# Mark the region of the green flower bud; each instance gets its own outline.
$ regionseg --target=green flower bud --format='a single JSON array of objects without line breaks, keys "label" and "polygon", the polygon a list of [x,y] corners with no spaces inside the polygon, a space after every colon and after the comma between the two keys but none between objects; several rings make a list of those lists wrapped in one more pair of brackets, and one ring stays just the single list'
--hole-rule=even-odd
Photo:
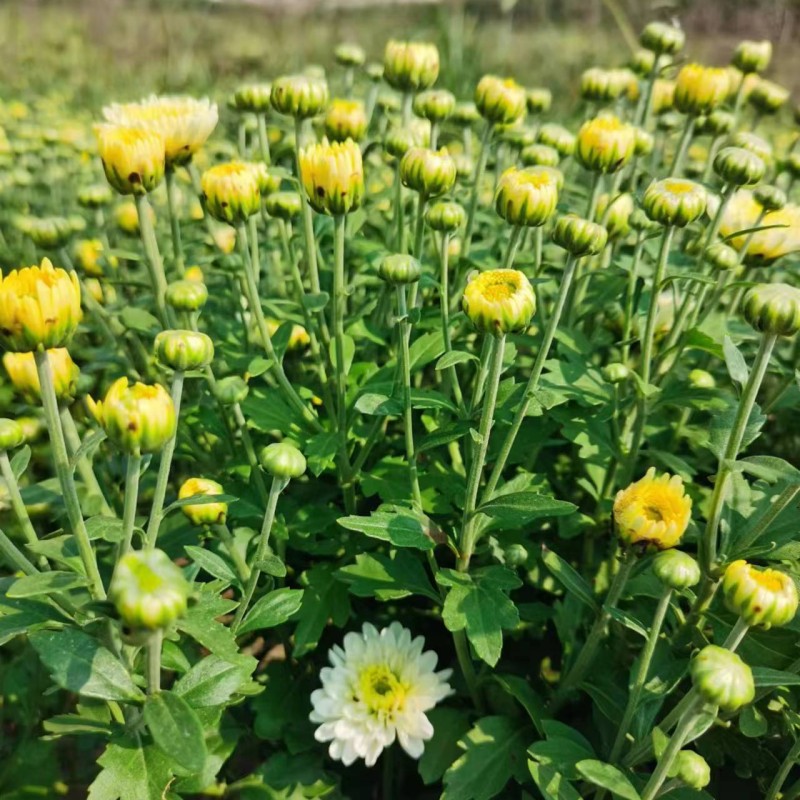
[{"label": "green flower bud", "polygon": [[634,156],[646,156],[653,152],[654,144],[654,137],[648,132],[641,128],[634,128],[634,135],[635,139],[634,144]]},{"label": "green flower bud", "polygon": [[699,119],[696,129],[698,133],[705,133],[715,137],[729,133],[733,130],[735,123],[735,119],[732,113],[721,109],[716,109],[709,114]]},{"label": "green flower bud", "polygon": [[768,40],[756,41],[746,40],[738,43],[732,59],[732,64],[744,74],[759,73],[765,71],[769,65],[772,55],[772,43]]},{"label": "green flower bud", "polygon": [[222,405],[229,406],[243,403],[249,392],[249,388],[245,380],[238,376],[228,376],[219,380],[216,387],[216,396]]},{"label": "green flower bud", "polygon": [[787,197],[785,192],[776,186],[768,185],[760,185],[754,189],[753,194],[754,198],[762,207],[766,211],[771,212],[780,210],[787,204]]},{"label": "green flower bud", "polygon": [[751,669],[739,656],[729,650],[713,645],[707,645],[692,660],[690,668],[693,685],[698,690],[705,701],[726,711],[733,712],[753,701],[755,688]]},{"label": "green flower bud", "polygon": [[25,435],[23,429],[17,421],[6,418],[0,418],[0,451],[7,451],[15,448],[21,445],[25,442]]},{"label": "green flower bud", "polygon": [[717,269],[724,270],[735,269],[739,264],[739,257],[737,251],[733,248],[721,242],[717,242],[708,247],[705,252],[705,260]]},{"label": "green flower bud", "polygon": [[432,122],[442,122],[450,117],[455,108],[456,102],[455,96],[447,90],[428,90],[415,96],[413,103],[413,110],[416,115]]},{"label": "green flower bud", "polygon": [[766,165],[761,158],[748,150],[738,147],[724,147],[716,156],[713,163],[714,171],[727,183],[739,186],[752,185],[762,180],[766,171]]},{"label": "green flower bud", "polygon": [[689,787],[699,791],[710,783],[711,776],[710,767],[703,757],[694,751],[682,750],[677,755],[667,773],[669,778],[677,778]]},{"label": "green flower bud", "polygon": [[109,592],[109,598],[115,606],[120,617],[125,624],[135,629],[155,630],[167,627],[186,612],[189,592],[189,586],[180,570],[163,551],[156,549],[149,551],[132,551],[121,557],[116,567]]},{"label": "green flower bud", "polygon": [[410,127],[390,129],[384,138],[384,147],[387,153],[396,158],[401,158],[412,148],[424,146],[420,132]]},{"label": "green flower bud", "polygon": [[685,41],[685,35],[681,29],[671,24],[659,22],[650,22],[643,30],[640,36],[640,42],[643,47],[659,55],[664,54],[672,55],[678,52],[683,48]]},{"label": "green flower bud", "polygon": [[541,166],[558,167],[560,160],[560,155],[556,149],[547,145],[541,144],[533,144],[525,147],[520,154],[520,159],[524,166]]},{"label": "green flower bud", "polygon": [[748,101],[760,112],[764,114],[774,114],[785,104],[788,99],[790,94],[789,90],[771,81],[760,79],[750,92],[748,96]]},{"label": "green flower bud", "polygon": [[730,79],[726,69],[706,67],[696,63],[691,63],[683,66],[679,72],[676,81],[674,99],[675,107],[683,113],[695,116],[709,113],[724,102],[730,92]]},{"label": "green flower bud", "polygon": [[500,178],[495,198],[496,211],[506,222],[516,226],[537,227],[542,225],[554,214],[558,200],[558,183],[550,169],[537,167],[519,169],[511,166]]},{"label": "green flower bud", "polygon": [[500,132],[499,139],[503,142],[518,150],[526,146],[534,144],[536,137],[536,132],[529,128],[520,126],[516,124],[510,126],[497,128]]},{"label": "green flower bud", "polygon": [[265,83],[249,84],[238,87],[235,91],[233,97],[233,105],[237,110],[242,111],[260,114],[266,113],[271,107],[271,99],[272,85],[266,81]]},{"label": "green flower bud", "polygon": [[202,309],[206,304],[208,297],[208,290],[205,284],[199,281],[180,280],[172,282],[168,285],[165,296],[166,301],[172,308],[182,311],[194,311]]},{"label": "green flower bud", "polygon": [[409,284],[418,281],[421,275],[421,266],[418,260],[412,256],[404,254],[395,254],[384,257],[380,264],[378,272],[380,277],[389,284]]},{"label": "green flower bud", "polygon": [[280,175],[273,171],[264,162],[248,162],[255,173],[258,184],[260,195],[267,196],[279,190],[283,179]]},{"label": "green flower bud", "polygon": [[676,549],[662,550],[654,557],[652,567],[656,576],[665,586],[677,591],[681,591],[696,585],[701,577],[700,569],[696,560],[686,553]]},{"label": "green flower bud", "polygon": [[284,220],[289,221],[298,217],[302,210],[302,201],[299,193],[292,191],[281,191],[268,195],[265,199],[264,204],[266,212],[269,216]]},{"label": "green flower bud", "polygon": [[630,68],[640,77],[649,77],[655,64],[655,53],[651,50],[643,48],[636,51],[632,57],[629,63]]},{"label": "green flower bud", "polygon": [[650,184],[644,195],[642,203],[643,209],[650,219],[664,226],[684,227],[700,217],[704,213],[706,206],[706,193],[703,186],[688,180],[668,178]]},{"label": "green flower bud", "polygon": [[187,330],[167,330],[159,333],[156,337],[154,345],[154,350],[157,360],[162,364],[174,370],[184,371],[200,369],[210,364],[214,356],[214,346],[212,340],[206,334]]},{"label": "green flower bud", "polygon": [[[228,506],[225,502],[213,503],[190,504],[181,506],[181,510],[194,526],[203,526],[217,524],[224,524],[227,514]],[[201,478],[190,478],[181,485],[178,496],[182,500],[196,496],[209,496],[220,495],[224,494],[222,485],[213,480]]]},{"label": "green flower bud", "polygon": [[543,113],[549,110],[552,104],[552,93],[549,88],[539,87],[526,89],[526,105],[529,114],[534,115]]},{"label": "green flower bud", "polygon": [[694,388],[699,389],[714,389],[716,385],[715,377],[705,370],[699,369],[692,369],[688,375],[689,384]]},{"label": "green flower bud", "polygon": [[306,459],[297,447],[287,442],[270,444],[261,451],[260,462],[263,468],[274,477],[288,479],[301,477],[306,471]]},{"label": "green flower bud", "polygon": [[204,172],[201,179],[202,190],[208,212],[218,221],[233,224],[242,223],[250,216],[259,211],[261,199],[257,174],[250,165],[242,162],[230,162],[212,167]]},{"label": "green flower bud", "polygon": [[743,308],[745,319],[755,330],[772,335],[792,336],[800,330],[800,290],[783,283],[759,284],[749,290],[744,297]]},{"label": "green flower bud", "polygon": [[582,73],[580,85],[581,95],[584,100],[592,102],[609,103],[619,98],[628,88],[630,72],[620,70],[591,67]]},{"label": "green flower bud", "polygon": [[630,230],[629,219],[634,210],[634,199],[630,193],[621,193],[612,198],[607,194],[601,195],[597,205],[597,215],[607,229],[609,240],[615,240],[627,236]]},{"label": "green flower bud", "polygon": [[434,197],[448,192],[454,185],[456,177],[456,165],[445,148],[435,151],[426,148],[414,147],[405,152],[400,164],[400,175],[402,184],[427,197]]},{"label": "green flower bud", "polygon": [[496,336],[507,333],[521,331],[528,327],[536,309],[536,298],[532,287],[527,277],[521,271],[510,269],[494,269],[473,275],[466,286],[462,300],[462,309],[478,331]]},{"label": "green flower bud", "polygon": [[740,559],[731,563],[726,569],[722,583],[722,590],[727,608],[733,613],[741,617],[751,626],[759,625],[767,629],[773,626],[784,626],[794,619],[798,605],[798,593],[795,583],[791,577],[785,573],[774,569],[760,569]]},{"label": "green flower bud", "polygon": [[555,123],[546,123],[541,126],[539,130],[538,137],[539,142],[555,149],[563,159],[570,156],[574,153],[576,145],[576,136],[562,126]]},{"label": "green flower bud", "polygon": [[506,547],[503,553],[506,565],[512,568],[519,567],[525,564],[529,556],[528,550],[521,544],[517,543],[512,543]]},{"label": "green flower bud", "polygon": [[459,229],[465,222],[466,215],[463,207],[457,203],[453,202],[437,202],[429,207],[426,211],[425,216],[425,220],[429,227],[438,232],[452,233]]},{"label": "green flower bud", "polygon": [[272,106],[278,113],[298,119],[304,119],[316,116],[324,109],[328,101],[328,87],[326,82],[323,78],[313,77],[306,75],[290,75],[277,78],[272,84],[271,99]]},{"label": "green flower bud", "polygon": [[368,122],[366,116],[364,104],[358,100],[334,99],[326,114],[324,123],[326,136],[333,141],[342,142],[351,139],[357,142],[361,140],[366,133]]},{"label": "green flower bud", "polygon": [[488,121],[495,124],[508,124],[514,122],[522,117],[526,109],[526,93],[524,88],[510,78],[503,79],[493,75],[485,75],[479,82],[475,91],[475,100],[476,106],[481,115]]},{"label": "green flower bud", "polygon": [[420,42],[409,42],[389,40],[384,51],[384,78],[391,87],[401,92],[414,92],[431,87],[438,78],[440,65],[438,48],[433,44]]},{"label": "green flower bud", "polygon": [[578,133],[575,154],[577,160],[585,168],[591,171],[605,173],[613,173],[625,165],[633,155],[635,147],[635,130],[632,126],[620,121],[615,115],[603,114],[584,123]]},{"label": "green flower bud", "polygon": [[451,118],[453,122],[463,127],[467,127],[480,120],[481,116],[475,103],[467,101],[465,102],[458,102],[455,107]]},{"label": "green flower bud", "polygon": [[78,190],[77,198],[78,204],[85,208],[94,209],[100,208],[110,203],[113,198],[111,190],[107,184],[96,184],[84,187]]},{"label": "green flower bud", "polygon": [[607,231],[603,226],[581,218],[573,214],[568,214],[559,218],[555,225],[552,236],[555,243],[576,257],[581,257],[598,254],[605,248],[608,238]]},{"label": "green flower bud", "polygon": [[754,154],[763,160],[768,165],[772,160],[773,150],[770,144],[763,138],[751,132],[745,131],[740,131],[733,134],[728,140],[727,145],[738,148],[742,148]]},{"label": "green flower bud", "polygon": [[336,62],[340,65],[346,67],[356,67],[364,64],[366,57],[364,49],[357,44],[347,43],[342,43],[335,48],[334,55]]},{"label": "green flower bud", "polygon": [[629,368],[624,363],[614,362],[603,367],[601,371],[604,379],[610,383],[615,384],[623,383],[629,378],[631,373]]},{"label": "green flower bud", "polygon": [[367,76],[371,82],[376,83],[380,82],[383,78],[384,68],[382,63],[372,62],[365,67],[365,71]]},{"label": "green flower bud", "polygon": [[56,249],[64,246],[72,235],[73,231],[68,219],[61,217],[53,217],[43,218],[27,217],[20,229],[33,241],[36,246],[45,249]]}]

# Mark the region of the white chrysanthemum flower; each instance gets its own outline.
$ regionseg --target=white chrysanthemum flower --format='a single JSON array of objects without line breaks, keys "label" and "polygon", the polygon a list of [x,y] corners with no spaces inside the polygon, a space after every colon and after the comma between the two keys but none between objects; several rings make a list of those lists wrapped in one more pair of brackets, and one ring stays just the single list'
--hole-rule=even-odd
[{"label": "white chrysanthemum flower", "polygon": [[141,101],[121,104],[115,103],[103,108],[103,115],[110,122],[128,127],[151,129],[159,133],[165,138],[167,164],[177,166],[187,163],[211,135],[218,121],[218,106],[207,98],[200,99],[184,96],[157,96],[153,95]]},{"label": "white chrysanthemum flower", "polygon": [[425,713],[453,691],[447,682],[453,670],[434,671],[439,657],[432,651],[423,652],[424,640],[421,636],[412,639],[411,632],[396,621],[379,632],[370,624],[365,624],[361,633],[350,632],[344,637],[343,646],[334,646],[328,655],[332,666],[321,669],[322,687],[311,694],[313,708],[309,719],[319,724],[314,737],[321,742],[330,742],[329,755],[348,766],[362,757],[367,766],[373,766],[381,753],[397,739],[404,750],[413,758],[419,758],[434,731]]}]

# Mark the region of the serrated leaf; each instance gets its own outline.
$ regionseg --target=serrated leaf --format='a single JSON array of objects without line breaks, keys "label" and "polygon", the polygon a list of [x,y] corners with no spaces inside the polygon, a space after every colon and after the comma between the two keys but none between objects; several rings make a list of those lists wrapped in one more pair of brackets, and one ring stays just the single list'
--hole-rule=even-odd
[{"label": "serrated leaf", "polygon": [[[720,413],[712,416],[709,431],[709,448],[719,459],[723,459],[731,432],[734,426],[737,411],[737,407],[729,407]],[[766,419],[757,403],[752,410],[745,431],[740,450],[744,451],[759,436]]]},{"label": "serrated leaf", "polygon": [[355,564],[345,566],[337,571],[337,578],[347,583],[352,594],[362,597],[374,597],[381,601],[398,599],[414,594],[424,595],[435,602],[439,602],[440,598],[431,584],[423,567],[414,555],[404,550],[397,550],[389,557],[379,554],[357,554]]},{"label": "serrated leaf", "polygon": [[521,527],[536,519],[547,517],[568,515],[574,512],[577,507],[573,504],[530,490],[496,496],[478,508],[478,512],[491,517],[506,526]]},{"label": "serrated leaf", "polygon": [[639,793],[624,774],[614,766],[595,759],[587,759],[578,763],[576,767],[581,776],[591,783],[609,791],[615,796],[628,800],[641,800]]},{"label": "serrated leaf", "polygon": [[121,519],[114,517],[101,516],[92,517],[86,520],[86,529],[90,540],[94,541],[100,539],[112,543],[116,543],[122,541],[124,534],[123,523]]},{"label": "serrated leaf", "polygon": [[372,538],[390,542],[398,547],[410,547],[423,550],[431,550],[434,546],[434,542],[427,534],[420,520],[410,514],[379,512],[374,512],[368,517],[351,515],[339,519],[338,524],[347,529],[360,532]]},{"label": "serrated leaf", "polygon": [[280,588],[265,595],[256,602],[247,614],[241,626],[237,631],[237,635],[250,631],[271,628],[288,621],[299,609],[302,603],[304,591],[296,589]]},{"label": "serrated leaf", "polygon": [[177,694],[169,691],[162,691],[148,696],[144,706],[143,714],[144,720],[157,747],[178,767],[178,771],[191,774],[202,771],[206,757],[206,748],[202,724],[186,700]]},{"label": "serrated leaf", "polygon": [[[194,708],[211,707],[225,704],[240,687],[249,680],[252,669],[241,663],[233,663],[212,654],[198,662],[173,685],[174,693],[181,696]],[[255,668],[255,660],[251,665]]]},{"label": "serrated leaf", "polygon": [[312,437],[308,442],[304,451],[309,468],[314,475],[318,476],[325,470],[334,466],[341,439],[337,431],[325,431]]},{"label": "serrated leaf", "polygon": [[266,554],[262,560],[256,562],[254,566],[258,567],[262,572],[274,577],[285,577],[287,573],[286,567],[279,557],[273,554]]},{"label": "serrated leaf", "polygon": [[83,576],[71,572],[55,571],[39,573],[17,579],[8,589],[7,596],[11,598],[18,598],[33,597],[41,595],[48,595],[65,591],[71,589],[88,585],[88,580]]},{"label": "serrated leaf", "polygon": [[228,562],[220,556],[199,546],[191,545],[187,545],[183,548],[192,561],[211,576],[218,578],[228,584],[239,585],[239,579],[235,570]]},{"label": "serrated leaf", "polygon": [[747,382],[749,375],[749,370],[745,358],[729,336],[727,334],[723,340],[723,349],[725,360],[729,375],[734,382],[742,386]]},{"label": "serrated leaf", "polygon": [[780,481],[785,481],[793,484],[800,485],[800,471],[784,459],[772,456],[753,456],[737,460],[736,466],[745,472],[770,483],[776,483]]},{"label": "serrated leaf", "polygon": [[87,800],[164,800],[168,788],[173,780],[169,759],[153,744],[142,746],[139,740],[132,737],[123,736],[111,741],[97,761],[102,770],[90,787]]},{"label": "serrated leaf", "polygon": [[519,702],[526,711],[539,734],[543,736],[544,730],[542,721],[547,715],[545,701],[536,692],[528,681],[520,676],[508,674],[509,675],[495,675],[494,679],[513,697]]}]

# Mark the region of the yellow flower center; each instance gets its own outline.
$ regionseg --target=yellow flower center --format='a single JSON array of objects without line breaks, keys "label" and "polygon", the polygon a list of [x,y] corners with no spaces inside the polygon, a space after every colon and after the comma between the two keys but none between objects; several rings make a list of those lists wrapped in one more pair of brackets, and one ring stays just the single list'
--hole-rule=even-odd
[{"label": "yellow flower center", "polygon": [[783,590],[786,576],[776,570],[766,569],[762,571],[751,567],[750,572],[751,579],[762,588],[771,592],[779,592]]},{"label": "yellow flower center", "polygon": [[509,270],[494,270],[477,277],[478,282],[477,287],[480,294],[485,300],[492,302],[501,302],[510,299],[518,291],[519,287],[518,281],[513,271]]},{"label": "yellow flower center", "polygon": [[376,664],[367,667],[359,673],[358,686],[360,698],[372,713],[397,711],[401,709],[406,699],[407,689],[389,667],[383,664]]},{"label": "yellow flower center", "polygon": [[663,185],[666,190],[673,194],[679,195],[691,193],[695,188],[694,184],[688,181],[676,180],[665,180]]},{"label": "yellow flower center", "polygon": [[130,388],[131,396],[137,400],[153,399],[160,395],[158,386],[138,383]]},{"label": "yellow flower center", "polygon": [[134,575],[136,579],[139,589],[144,593],[152,593],[160,589],[163,584],[162,578],[150,568],[150,566],[144,563],[137,563],[133,568]]}]

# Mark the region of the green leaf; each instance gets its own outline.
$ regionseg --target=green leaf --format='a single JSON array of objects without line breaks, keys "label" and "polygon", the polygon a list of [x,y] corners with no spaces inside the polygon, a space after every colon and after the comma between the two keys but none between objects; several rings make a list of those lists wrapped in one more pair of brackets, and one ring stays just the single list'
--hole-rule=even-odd
[{"label": "green leaf", "polygon": [[[584,742],[565,736],[548,734],[548,739],[544,741],[539,741],[530,746],[528,752],[533,758],[542,763],[550,765],[569,780],[578,780],[577,764],[588,758],[593,758],[594,754],[589,746]],[[561,728],[568,728],[562,724]]]},{"label": "green leaf", "polygon": [[144,720],[155,743],[182,772],[194,773],[202,771],[206,757],[206,746],[201,722],[184,698],[170,691],[162,691],[148,696],[143,709]]},{"label": "green leaf", "polygon": [[305,309],[313,313],[321,312],[327,305],[330,299],[330,295],[326,292],[304,294],[302,298],[302,303]]},{"label": "green leaf", "polygon": [[93,637],[74,628],[66,628],[59,631],[39,631],[31,634],[29,640],[57,685],[64,689],[77,693],[83,696],[115,701],[140,702],[143,696],[124,666],[109,650],[99,644]]},{"label": "green leaf", "polygon": [[32,449],[26,444],[16,452],[10,460],[11,471],[18,481],[22,477],[30,461]]},{"label": "green leaf", "polygon": [[77,714],[64,714],[52,717],[43,721],[43,729],[54,736],[91,735],[110,736],[113,730],[113,726],[107,722],[82,716]]},{"label": "green leaf", "polygon": [[396,550],[388,557],[381,554],[356,554],[356,563],[339,569],[336,574],[337,578],[347,583],[352,594],[362,597],[374,597],[381,601],[398,599],[414,594],[423,595],[435,602],[439,602],[441,598],[432,586],[422,565],[414,555],[405,550]]},{"label": "green leaf", "polygon": [[242,685],[248,682],[252,669],[240,663],[232,663],[212,654],[198,662],[173,685],[173,692],[180,696],[194,708],[217,706],[225,704]]},{"label": "green leaf", "polygon": [[164,517],[173,511],[189,505],[202,505],[216,503],[225,503],[230,504],[238,501],[238,497],[232,495],[222,494],[214,495],[199,494],[192,496],[177,500],[168,505],[163,512]]},{"label": "green leaf", "polygon": [[545,800],[582,800],[580,795],[564,776],[555,769],[552,765],[529,760],[528,765],[529,771]]},{"label": "green leaf", "polygon": [[749,370],[745,358],[729,336],[727,334],[723,340],[723,349],[725,360],[729,375],[734,382],[742,386],[747,382],[749,375]]},{"label": "green leaf", "polygon": [[[734,425],[737,412],[737,407],[730,407],[712,416],[709,432],[709,448],[718,458],[723,459],[730,435]],[[759,436],[766,419],[759,406],[754,405],[745,429],[743,441],[740,449],[743,451]]]},{"label": "green leaf", "polygon": [[155,316],[144,309],[129,305],[125,305],[119,313],[121,322],[127,329],[146,334],[152,333],[161,329],[161,325],[159,321]]},{"label": "green leaf", "polygon": [[325,431],[314,436],[309,440],[304,451],[310,470],[317,477],[325,470],[334,466],[337,453],[339,449],[340,437],[336,431]]},{"label": "green leaf", "polygon": [[330,619],[337,626],[343,626],[349,617],[350,605],[347,588],[333,576],[334,566],[327,564],[320,564],[303,573],[302,580],[305,589],[295,632],[295,656],[299,658],[312,650],[317,644]]},{"label": "green leaf", "polygon": [[173,779],[169,760],[160,749],[151,744],[143,747],[137,738],[124,736],[111,741],[96,762],[103,768],[90,787],[87,800],[164,800],[167,790]]},{"label": "green leaf", "polygon": [[226,562],[222,557],[201,547],[192,545],[187,545],[183,548],[192,561],[206,572],[212,576],[221,580],[228,584],[239,585],[239,579],[233,567]]},{"label": "green leaf", "polygon": [[737,460],[736,466],[745,472],[770,483],[785,481],[793,484],[800,485],[800,471],[784,459],[772,456],[753,456]]},{"label": "green leaf", "polygon": [[355,409],[360,413],[372,416],[387,416],[391,415],[398,416],[403,413],[403,406],[401,400],[381,392],[371,391],[363,393],[359,396],[355,403]]},{"label": "green leaf", "polygon": [[767,720],[761,711],[754,705],[748,705],[740,712],[738,722],[740,731],[744,737],[757,739],[767,733],[769,726]]},{"label": "green leaf", "polygon": [[439,358],[435,366],[436,371],[442,371],[458,364],[470,361],[479,363],[479,359],[473,354],[465,351],[454,350],[444,354]]},{"label": "green leaf", "polygon": [[580,574],[552,550],[543,545],[542,552],[542,560],[553,575],[562,585],[567,592],[571,594],[594,611],[598,611],[598,606],[590,587]]},{"label": "green leaf", "polygon": [[572,514],[577,509],[574,504],[541,494],[531,490],[500,495],[490,500],[479,507],[477,511],[491,517],[506,526],[519,527],[539,518]]},{"label": "green leaf", "polygon": [[249,611],[237,633],[242,634],[250,631],[275,627],[289,620],[299,609],[302,603],[304,590],[281,588],[267,594],[259,599]]},{"label": "green leaf", "polygon": [[[352,337],[345,334],[343,337],[343,371],[345,375],[349,374],[353,361],[355,353],[355,344]],[[336,343],[332,338],[329,347],[329,354],[331,363],[335,372],[337,364]]]},{"label": "green leaf", "polygon": [[578,771],[583,778],[595,785],[608,790],[615,796],[628,800],[641,800],[639,793],[624,774],[617,768],[611,765],[595,759],[589,759],[579,762],[576,766]]},{"label": "green leaf", "polygon": [[368,517],[350,515],[339,519],[338,524],[347,529],[360,532],[372,538],[390,542],[397,547],[410,547],[422,550],[430,550],[434,548],[434,543],[423,527],[421,520],[410,513],[398,513],[374,512]]},{"label": "green leaf", "polygon": [[524,782],[527,772],[526,744],[532,735],[528,728],[505,716],[490,716],[480,719],[470,731],[458,741],[458,746],[463,752],[444,775],[444,790],[440,800],[489,800],[503,793],[507,783],[513,778],[520,782]]},{"label": "green leaf", "polygon": [[531,686],[530,682],[520,676],[508,674],[509,675],[495,675],[494,678],[504,690],[518,701],[528,714],[537,731],[541,735],[545,734],[542,721],[547,715],[544,701]]},{"label": "green leaf", "polygon": [[457,742],[470,731],[470,715],[465,711],[443,707],[438,707],[426,713],[434,730],[433,737],[426,742],[424,751],[419,761],[419,773],[426,786],[439,782],[446,771],[456,760],[462,754]]},{"label": "green leaf", "polygon": [[770,688],[796,686],[800,685],[800,675],[794,673],[763,667],[755,666],[750,669],[752,669],[753,679],[756,687],[761,688]]},{"label": "green leaf", "polygon": [[91,541],[95,541],[100,539],[112,543],[116,543],[122,541],[124,535],[122,519],[100,515],[89,518],[86,522],[87,533]]},{"label": "green leaf", "polygon": [[519,624],[519,611],[505,591],[517,587],[521,583],[515,574],[503,567],[492,566],[468,575],[447,570],[443,570],[437,574],[437,582],[450,587],[443,608],[442,617],[447,629],[453,632],[464,630],[478,657],[492,667],[499,661],[503,643],[503,629],[512,629]]},{"label": "green leaf", "polygon": [[85,438],[78,449],[71,458],[69,463],[70,469],[74,471],[79,461],[85,457],[89,457],[107,437],[105,430],[99,430],[91,433]]},{"label": "green leaf", "polygon": [[421,369],[441,355],[444,349],[444,341],[442,332],[440,330],[424,334],[415,340],[411,345],[409,350],[410,368],[412,373]]},{"label": "green leaf", "polygon": [[266,554],[263,559],[254,564],[263,572],[274,577],[285,577],[287,573],[286,567],[279,557],[273,554]]},{"label": "green leaf", "polygon": [[17,579],[8,589],[7,596],[11,598],[23,598],[62,592],[70,589],[88,585],[88,581],[84,576],[69,572],[59,571],[52,571],[39,573]]}]

